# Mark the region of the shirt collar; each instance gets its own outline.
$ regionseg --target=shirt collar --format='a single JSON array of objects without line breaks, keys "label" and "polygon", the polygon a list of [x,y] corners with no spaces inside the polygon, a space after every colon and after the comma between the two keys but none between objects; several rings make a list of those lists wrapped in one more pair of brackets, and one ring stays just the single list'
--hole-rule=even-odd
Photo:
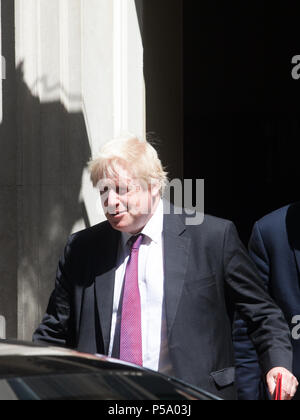
[{"label": "shirt collar", "polygon": [[153,241],[157,243],[161,240],[161,236],[163,229],[163,203],[161,199],[160,200],[157,209],[144,228],[141,233],[142,233],[146,236],[147,236]]}]

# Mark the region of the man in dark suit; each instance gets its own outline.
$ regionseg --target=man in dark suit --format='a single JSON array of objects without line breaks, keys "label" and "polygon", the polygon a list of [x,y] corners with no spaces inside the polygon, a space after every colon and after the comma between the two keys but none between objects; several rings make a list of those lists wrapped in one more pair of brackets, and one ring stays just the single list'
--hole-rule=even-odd
[{"label": "man in dark suit", "polygon": [[161,199],[166,180],[166,175],[155,150],[149,143],[134,138],[111,141],[103,147],[98,158],[90,163],[92,183],[99,188],[107,221],[71,236],[59,264],[55,288],[43,320],[34,335],[34,340],[73,348],[83,352],[104,354],[172,375],[224,398],[236,399],[234,356],[232,337],[232,322],[235,309],[242,313],[248,324],[270,392],[274,392],[277,375],[282,372],[284,387],[283,397],[287,399],[296,392],[297,382],[291,373],[292,355],[289,329],[280,310],[267,293],[256,269],[241,242],[233,223],[207,215],[201,225],[186,223],[185,216]]},{"label": "man in dark suit", "polygon": [[[299,329],[300,297],[300,203],[296,203],[280,209],[264,217],[255,224],[249,244],[249,252],[258,269],[260,276],[263,280],[267,291],[282,310],[292,333],[292,342],[294,355],[293,362],[293,372],[298,379],[300,378],[300,342]],[[242,318],[235,321],[234,338],[237,362],[237,382],[240,399],[263,399],[268,398],[264,388],[264,382],[255,349],[247,333],[247,328]],[[300,399],[298,392],[294,399]]]}]

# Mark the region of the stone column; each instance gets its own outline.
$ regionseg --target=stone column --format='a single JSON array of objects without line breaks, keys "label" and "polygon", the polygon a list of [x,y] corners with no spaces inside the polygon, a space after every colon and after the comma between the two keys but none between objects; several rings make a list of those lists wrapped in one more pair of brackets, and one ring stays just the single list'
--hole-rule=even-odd
[{"label": "stone column", "polygon": [[70,234],[103,220],[98,195],[92,188],[85,166],[90,157],[96,154],[102,144],[124,131],[143,134],[145,109],[143,70],[143,51],[134,0],[15,0],[16,8],[15,18],[16,38],[18,155],[17,175],[18,195],[18,215],[17,219],[18,248],[18,338],[30,339],[33,331],[40,321],[45,310],[51,291],[54,287],[55,273],[59,257]]}]

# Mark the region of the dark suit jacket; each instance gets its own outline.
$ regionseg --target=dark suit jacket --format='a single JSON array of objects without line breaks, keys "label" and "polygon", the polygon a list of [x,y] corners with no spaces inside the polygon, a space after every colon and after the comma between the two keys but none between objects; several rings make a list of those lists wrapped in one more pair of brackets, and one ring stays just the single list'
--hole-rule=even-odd
[{"label": "dark suit jacket", "polygon": [[[277,365],[291,369],[292,359],[289,331],[280,311],[265,291],[256,269],[239,239],[234,225],[230,222],[212,217],[206,216],[203,224],[198,226],[186,226],[182,215],[164,215],[164,247],[165,301],[170,355],[176,376],[187,382],[203,388],[223,398],[236,399],[234,360],[232,337],[232,323],[235,304],[251,325],[252,338],[256,344],[260,359],[265,372]],[[34,335],[34,340],[74,348],[84,352],[108,354],[112,314],[116,262],[120,233],[112,229],[107,221],[71,236],[65,250],[64,256],[59,263],[55,289],[51,297],[45,317]]]},{"label": "dark suit jacket", "polygon": [[[266,289],[282,310],[287,322],[291,329],[295,327],[292,323],[293,316],[300,314],[300,229],[300,203],[296,203],[273,212],[257,222],[254,227],[249,245],[249,252],[258,269],[259,273],[265,284]],[[246,327],[243,320],[239,319],[235,322],[234,333],[234,339],[237,363],[237,382],[240,398],[245,399],[264,399],[265,396],[261,382],[261,372],[258,362],[256,352],[251,341],[248,336]],[[299,381],[300,375],[300,340],[292,340],[294,355],[293,372]]]}]

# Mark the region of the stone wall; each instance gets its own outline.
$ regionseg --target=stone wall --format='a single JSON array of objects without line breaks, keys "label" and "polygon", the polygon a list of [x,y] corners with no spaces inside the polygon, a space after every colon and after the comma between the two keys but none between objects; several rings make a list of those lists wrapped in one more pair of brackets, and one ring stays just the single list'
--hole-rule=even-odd
[{"label": "stone wall", "polygon": [[[0,318],[0,335],[10,338],[30,339],[44,312],[54,283],[57,264],[69,234],[104,220],[98,195],[92,188],[85,166],[90,157],[95,155],[102,144],[123,132],[129,132],[144,136],[146,130],[154,132],[161,138],[160,150],[166,164],[170,163],[173,173],[180,177],[182,164],[181,137],[182,133],[181,102],[181,0],[150,1],[154,8],[149,7],[149,1],[136,0],[1,0],[1,54],[6,60],[6,78],[0,86],[1,101],[0,136],[1,145],[0,162]],[[168,149],[171,157],[168,163]]]}]

